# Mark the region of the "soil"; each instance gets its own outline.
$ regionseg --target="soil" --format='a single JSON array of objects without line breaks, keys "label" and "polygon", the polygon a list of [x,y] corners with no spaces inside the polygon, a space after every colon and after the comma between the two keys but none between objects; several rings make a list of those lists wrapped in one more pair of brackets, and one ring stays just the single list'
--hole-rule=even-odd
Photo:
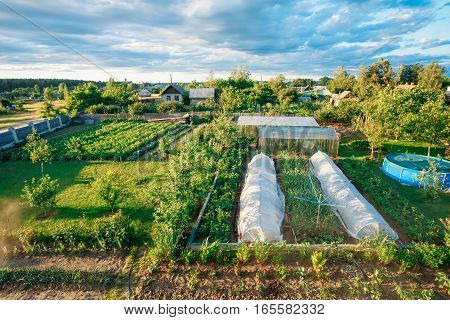
[{"label": "soil", "polygon": [[[133,299],[206,299],[210,300],[229,299],[249,300],[258,299],[268,300],[283,299],[289,300],[322,299],[371,299],[368,292],[364,292],[364,286],[369,287],[370,279],[377,270],[385,272],[389,275],[378,288],[381,293],[381,299],[399,299],[394,286],[399,285],[404,289],[410,289],[416,287],[420,289],[434,289],[434,299],[450,299],[449,295],[444,290],[437,288],[434,282],[437,272],[430,270],[422,270],[418,272],[399,272],[399,268],[394,264],[387,267],[378,265],[372,262],[364,262],[339,258],[329,258],[325,267],[325,271],[318,274],[313,271],[309,262],[290,257],[281,264],[268,263],[260,264],[255,263],[222,265],[215,264],[197,265],[163,265],[154,271],[144,271],[140,281],[135,289]],[[356,287],[360,289],[359,294],[350,289]],[[359,286],[355,286],[357,278],[361,279]]]},{"label": "soil", "polygon": [[[126,252],[107,253],[95,252],[88,252],[80,254],[60,254],[28,255],[20,254],[12,256],[6,261],[0,267],[7,267],[11,269],[20,269],[31,268],[39,270],[47,270],[55,268],[67,271],[103,272],[117,280],[125,268]],[[72,299],[102,299],[114,285],[94,285],[89,284],[79,285],[39,284],[16,284],[10,284],[0,285],[0,299],[55,299],[59,300]]]}]

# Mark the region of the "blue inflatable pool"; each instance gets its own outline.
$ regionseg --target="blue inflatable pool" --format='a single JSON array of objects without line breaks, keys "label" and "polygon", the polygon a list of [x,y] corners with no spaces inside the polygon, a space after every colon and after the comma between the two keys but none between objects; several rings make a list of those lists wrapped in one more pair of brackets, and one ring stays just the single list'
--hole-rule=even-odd
[{"label": "blue inflatable pool", "polygon": [[440,179],[442,182],[445,189],[450,188],[450,161],[434,157],[429,157],[421,155],[402,153],[394,153],[386,156],[382,166],[382,171],[388,176],[404,184],[417,187],[425,187],[418,181],[417,177],[420,175],[421,171],[429,169],[429,161],[435,162],[437,166],[437,171],[440,175]]}]

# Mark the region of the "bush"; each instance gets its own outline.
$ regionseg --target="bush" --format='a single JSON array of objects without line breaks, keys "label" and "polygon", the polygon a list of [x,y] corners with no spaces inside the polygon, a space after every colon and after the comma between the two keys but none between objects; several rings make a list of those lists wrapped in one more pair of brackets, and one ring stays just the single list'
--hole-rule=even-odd
[{"label": "bush", "polygon": [[154,103],[145,104],[138,102],[135,103],[128,106],[128,113],[132,115],[141,115],[145,113],[150,113],[155,112],[157,111],[156,104]]},{"label": "bush", "polygon": [[319,110],[315,113],[316,118],[321,122],[330,123],[341,123],[345,125],[350,126],[355,118],[363,114],[362,109],[357,99],[345,99],[340,101],[338,105],[334,106],[329,104],[325,106]]},{"label": "bush", "polygon": [[115,114],[120,113],[124,111],[122,107],[120,106],[115,105],[95,104],[85,109],[86,113],[93,114]]},{"label": "bush", "polygon": [[192,105],[191,108],[192,111],[218,111],[220,107],[218,103],[214,100],[216,99],[208,98],[210,99],[206,99],[199,102],[195,105]]},{"label": "bush", "polygon": [[158,112],[163,113],[167,113],[182,112],[184,109],[183,104],[182,104],[178,102],[171,101],[167,101],[158,104],[157,107]]},{"label": "bush", "polygon": [[136,224],[132,224],[128,218],[119,213],[111,216],[88,220],[86,218],[70,220],[63,219],[57,220],[34,221],[21,227],[18,232],[19,239],[24,246],[25,251],[32,251],[36,248],[46,250],[62,251],[67,250],[72,251],[88,249],[96,249],[104,251],[126,247],[136,241],[143,240],[138,238],[141,233],[140,226]]}]

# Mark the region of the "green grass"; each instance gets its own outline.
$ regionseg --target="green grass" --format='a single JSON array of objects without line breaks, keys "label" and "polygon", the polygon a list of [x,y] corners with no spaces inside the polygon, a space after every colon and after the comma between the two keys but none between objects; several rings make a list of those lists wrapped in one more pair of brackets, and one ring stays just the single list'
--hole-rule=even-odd
[{"label": "green grass", "polygon": [[[151,221],[153,207],[150,194],[153,187],[164,182],[165,176],[165,162],[127,162],[121,163],[102,161],[91,162],[83,161],[71,161],[69,162],[55,162],[44,167],[44,171],[53,178],[59,180],[60,190],[57,195],[57,207],[54,214],[48,219],[76,219],[84,216],[89,219],[103,216],[110,209],[97,196],[91,188],[90,183],[95,177],[109,170],[119,170],[131,180],[129,185],[131,193],[135,196],[125,201],[118,207],[133,219],[138,219],[142,221]],[[17,225],[25,221],[32,219],[39,215],[40,210],[20,204],[21,200],[20,196],[25,180],[29,180],[33,177],[39,178],[40,174],[39,164],[34,164],[27,161],[0,162],[0,221],[6,217]],[[142,183],[137,184],[138,166]]]},{"label": "green grass", "polygon": [[[396,181],[386,176],[380,169],[384,156],[389,153],[398,152],[405,152],[421,154],[427,154],[427,148],[426,144],[420,142],[404,141],[396,141],[392,140],[385,143],[382,151],[377,160],[365,162],[365,167],[372,175],[380,177],[392,190],[408,201],[428,218],[437,221],[441,218],[445,218],[450,216],[450,193],[440,192],[438,199],[429,199],[425,197],[425,193],[423,189],[403,185]],[[361,161],[368,157],[370,151],[355,147],[348,141],[340,144],[339,157],[341,159],[353,158],[356,160]],[[444,146],[434,146],[431,150],[431,155],[443,155],[445,151]]]},{"label": "green grass", "polygon": [[[25,104],[23,110],[19,111],[15,111],[9,112],[5,114],[0,114],[0,129],[1,129],[16,125],[20,122],[24,121],[28,121],[36,119],[41,118],[41,111],[43,107],[44,102],[34,102],[36,103]],[[55,101],[53,102],[56,107],[61,107],[66,103],[63,101]]]}]

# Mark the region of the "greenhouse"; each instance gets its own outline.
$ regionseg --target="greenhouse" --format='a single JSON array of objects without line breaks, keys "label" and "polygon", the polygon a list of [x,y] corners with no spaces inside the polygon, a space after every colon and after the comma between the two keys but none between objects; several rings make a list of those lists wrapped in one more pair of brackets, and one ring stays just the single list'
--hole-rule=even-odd
[{"label": "greenhouse", "polygon": [[338,217],[349,235],[357,239],[361,239],[365,237],[375,237],[382,232],[395,241],[399,238],[397,234],[389,225],[373,206],[363,197],[352,183],[325,153],[319,151],[310,158],[310,163],[312,167],[312,171],[319,181],[322,189],[331,207]]},{"label": "greenhouse", "polygon": [[279,151],[284,150],[294,151],[302,154],[311,155],[319,151],[323,151],[333,157],[338,155],[339,143],[339,138],[334,128],[308,127],[262,127],[258,129],[258,144],[260,152],[267,154],[273,154]]},{"label": "greenhouse", "polygon": [[249,164],[245,182],[240,199],[240,210],[238,220],[238,224],[239,242],[252,242],[256,241],[267,242],[278,242],[282,240],[281,227],[284,218],[285,204],[285,199],[277,182],[275,167],[274,162],[267,156],[263,154],[257,154]]},{"label": "greenhouse", "polygon": [[245,134],[257,137],[258,132],[258,128],[263,127],[319,127],[319,125],[313,117],[300,117],[278,116],[240,116],[237,120],[237,124],[241,131],[243,131]]}]

